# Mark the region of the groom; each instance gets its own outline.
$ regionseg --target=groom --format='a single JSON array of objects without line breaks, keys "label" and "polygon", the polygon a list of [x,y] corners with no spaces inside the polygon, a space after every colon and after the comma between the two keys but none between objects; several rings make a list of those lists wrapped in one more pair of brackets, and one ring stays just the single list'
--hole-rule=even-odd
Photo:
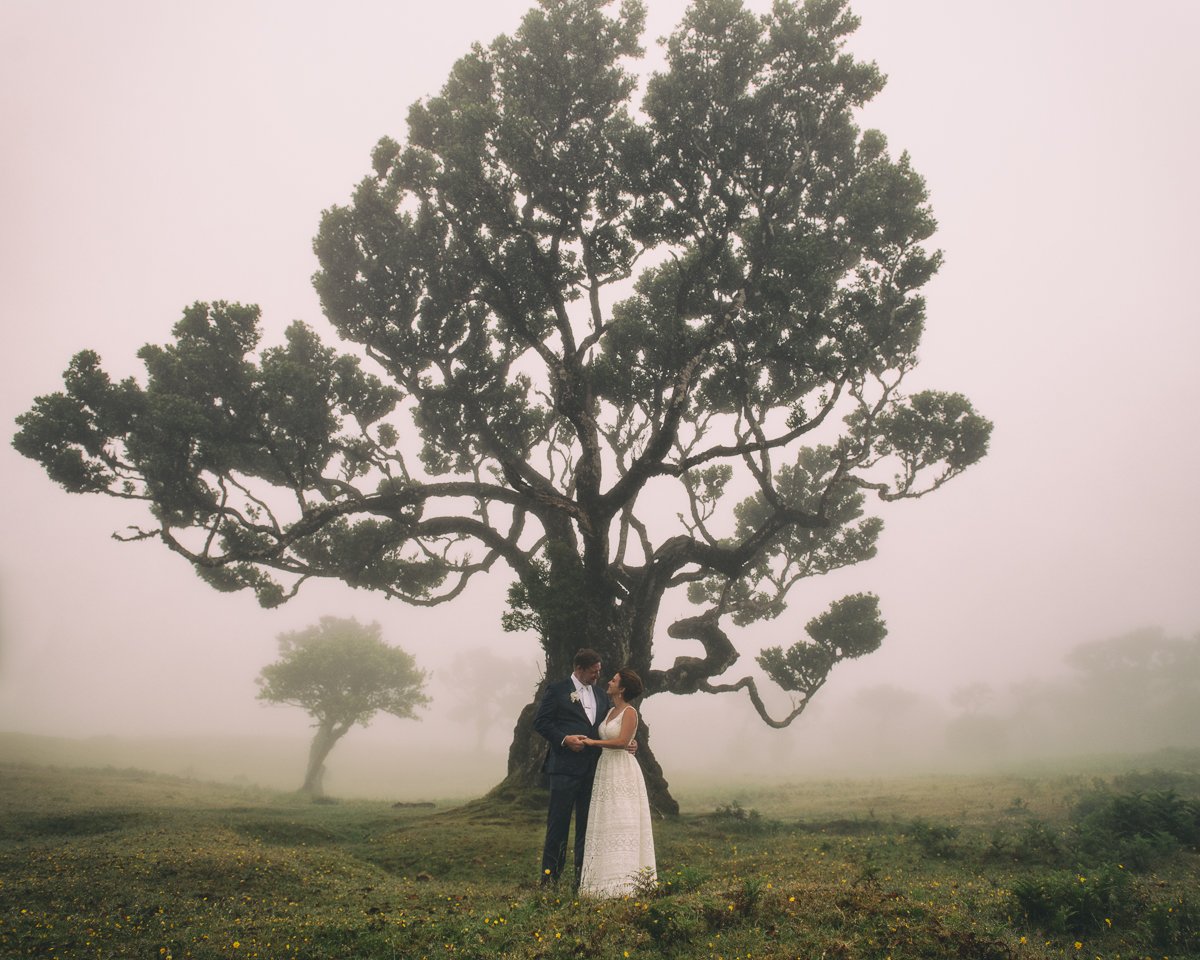
[{"label": "groom", "polygon": [[548,741],[549,746],[542,770],[549,776],[550,796],[546,834],[542,862],[542,883],[556,882],[565,865],[567,840],[572,812],[575,816],[574,866],[576,890],[579,885],[594,773],[601,750],[595,747],[585,748],[580,742],[584,737],[598,738],[598,728],[609,710],[609,699],[598,681],[601,671],[601,658],[594,650],[583,648],[575,655],[573,673],[567,679],[547,685],[534,718],[534,729]]}]

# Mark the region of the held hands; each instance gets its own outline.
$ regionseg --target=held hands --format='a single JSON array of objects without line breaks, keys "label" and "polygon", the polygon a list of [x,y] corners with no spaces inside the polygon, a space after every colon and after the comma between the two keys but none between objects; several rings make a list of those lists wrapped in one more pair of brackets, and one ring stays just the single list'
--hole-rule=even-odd
[{"label": "held hands", "polygon": [[[565,743],[570,749],[577,751],[581,750],[586,747],[599,746],[600,742],[584,736],[578,735],[571,735],[566,738]],[[638,747],[636,739],[633,739],[624,749],[632,755],[636,754]]]},{"label": "held hands", "polygon": [[573,734],[575,735],[569,735],[564,738],[564,745],[568,748],[575,752],[581,752],[588,743],[588,738],[581,735]]}]

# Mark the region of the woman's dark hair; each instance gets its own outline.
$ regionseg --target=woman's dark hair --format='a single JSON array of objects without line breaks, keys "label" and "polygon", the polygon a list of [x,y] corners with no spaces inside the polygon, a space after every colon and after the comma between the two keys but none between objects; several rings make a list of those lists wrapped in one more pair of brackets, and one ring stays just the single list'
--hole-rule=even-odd
[{"label": "woman's dark hair", "polygon": [[626,701],[632,701],[642,694],[644,687],[643,682],[638,674],[630,668],[624,667],[617,672],[620,679],[619,685]]}]

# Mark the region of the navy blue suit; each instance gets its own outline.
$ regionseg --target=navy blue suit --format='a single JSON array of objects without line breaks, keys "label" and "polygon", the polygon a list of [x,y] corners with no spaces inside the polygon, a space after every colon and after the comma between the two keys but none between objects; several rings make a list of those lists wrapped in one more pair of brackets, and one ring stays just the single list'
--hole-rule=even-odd
[{"label": "navy blue suit", "polygon": [[549,780],[550,799],[542,864],[543,881],[557,880],[565,866],[566,848],[572,812],[575,816],[574,864],[576,889],[579,884],[593,778],[601,748],[589,747],[577,752],[563,745],[563,739],[570,734],[599,739],[598,729],[610,707],[609,699],[598,683],[592,685],[596,706],[595,721],[589,721],[583,704],[572,697],[577,693],[573,679],[569,678],[547,685],[534,718],[533,728],[548,741],[548,749],[542,768]]}]

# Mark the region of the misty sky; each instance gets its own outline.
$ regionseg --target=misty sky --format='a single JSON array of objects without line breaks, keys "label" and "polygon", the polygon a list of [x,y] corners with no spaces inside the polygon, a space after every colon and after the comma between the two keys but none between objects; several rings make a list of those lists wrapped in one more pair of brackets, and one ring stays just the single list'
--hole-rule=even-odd
[{"label": "misty sky", "polygon": [[[852,591],[877,591],[891,630],[882,650],[864,661],[838,666],[821,697],[840,698],[885,683],[942,699],[969,682],[1009,683],[1054,672],[1071,646],[1153,624],[1186,635],[1200,629],[1199,429],[1193,394],[1200,323],[1194,264],[1200,196],[1194,171],[1200,128],[1194,54],[1200,7],[1189,0],[1148,0],[1136,7],[1107,0],[852,0],[863,21],[851,49],[879,63],[890,84],[863,116],[926,177],[947,263],[928,290],[929,316],[916,387],[961,390],[997,425],[988,459],[931,497],[887,508],[879,558],[793,592],[789,614],[741,641],[740,677],[763,645],[785,643],[832,599]],[[510,0],[159,3],[155,0],[6,0],[0,6],[0,305],[4,334],[0,421],[8,432],[35,395],[54,391],[73,352],[94,347],[114,376],[141,372],[133,354],[145,342],[164,342],[186,304],[219,298],[262,305],[266,343],[277,343],[287,323],[302,318],[335,345],[308,280],[317,266],[310,247],[322,209],[347,201],[381,135],[404,139],[407,106],[439,89],[453,61],[472,44],[514,29],[527,4]],[[375,621],[448,685],[455,651],[487,647],[526,663],[531,687],[537,676],[537,643],[499,631],[507,571],[498,569],[459,603],[418,611],[334,584],[314,584],[278,611],[261,611],[250,595],[213,592],[180,560],[155,544],[119,545],[108,535],[145,517],[140,506],[66,494],[3,443],[0,557],[0,731],[58,734],[270,733],[305,729],[299,713],[257,704],[253,677],[275,654],[275,636],[329,614]],[[714,714],[715,699],[659,697],[646,706],[666,766],[670,739]],[[747,700],[724,697],[721,716],[754,737],[780,737],[756,722]],[[665,34],[681,15],[681,0],[650,0],[650,39]],[[422,736],[450,729],[436,691]],[[662,656],[691,651],[664,640]],[[782,735],[804,737],[803,720]]]}]

